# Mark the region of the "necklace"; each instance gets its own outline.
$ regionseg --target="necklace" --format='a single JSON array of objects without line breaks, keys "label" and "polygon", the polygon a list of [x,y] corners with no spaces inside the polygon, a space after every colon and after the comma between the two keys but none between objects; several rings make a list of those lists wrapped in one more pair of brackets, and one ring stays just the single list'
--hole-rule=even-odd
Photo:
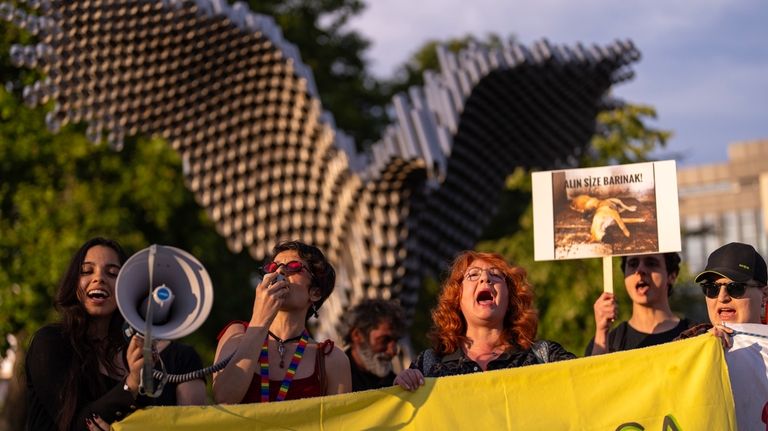
[{"label": "necklace", "polygon": [[[294,377],[299,364],[303,356],[304,351],[309,339],[309,333],[305,328],[301,335],[284,341],[287,342],[296,338],[300,338],[290,364],[285,374],[277,395],[275,401],[283,401],[287,395],[288,389]],[[269,376],[268,339],[265,338],[259,358],[259,363],[261,382],[261,402],[269,402],[270,383]],[[271,337],[277,338],[279,343],[283,341],[270,332]]]},{"label": "necklace", "polygon": [[306,331],[306,330],[297,336],[289,338],[284,340],[280,338],[270,331],[268,330],[269,336],[278,342],[278,352],[280,355],[280,362],[279,366],[283,368],[285,367],[284,362],[285,344],[288,343],[300,340]]},{"label": "necklace", "polygon": [[477,358],[488,357],[495,358],[501,355],[505,350],[503,346],[498,345],[494,347],[489,351],[474,351],[470,348],[466,348],[466,356],[474,356]]},{"label": "necklace", "polygon": [[467,353],[475,356],[479,358],[485,356],[487,356],[496,357],[500,355],[500,353],[494,350],[495,351],[485,352],[477,352],[469,351],[468,349]]}]

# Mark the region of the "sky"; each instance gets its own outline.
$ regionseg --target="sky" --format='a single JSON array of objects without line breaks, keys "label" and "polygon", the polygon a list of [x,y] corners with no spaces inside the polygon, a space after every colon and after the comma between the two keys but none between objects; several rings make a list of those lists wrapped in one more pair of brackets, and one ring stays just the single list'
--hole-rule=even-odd
[{"label": "sky", "polygon": [[372,72],[379,77],[391,77],[395,69],[427,40],[442,40],[471,34],[481,37],[492,32],[506,38],[510,36],[527,45],[544,38],[555,44],[607,44],[618,39],[631,39],[643,56],[633,67],[635,77],[614,87],[614,95],[628,102],[653,106],[657,111],[657,119],[650,126],[672,131],[673,135],[665,148],[652,154],[656,159],[675,159],[680,167],[726,162],[729,143],[768,138],[768,3],[764,0],[625,0],[537,0],[533,1],[505,0],[367,0],[367,9],[351,21],[350,26],[363,34],[372,43],[367,55]]}]

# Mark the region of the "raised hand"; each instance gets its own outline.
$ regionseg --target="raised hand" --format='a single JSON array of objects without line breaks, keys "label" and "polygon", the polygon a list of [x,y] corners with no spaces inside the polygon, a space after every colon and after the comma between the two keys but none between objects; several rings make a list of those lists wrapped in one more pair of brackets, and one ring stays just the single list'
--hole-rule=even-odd
[{"label": "raised hand", "polygon": [[129,372],[125,382],[128,388],[135,397],[138,395],[139,388],[141,380],[141,371],[144,365],[143,349],[144,343],[144,339],[138,336],[133,336],[129,343],[126,354]]},{"label": "raised hand", "polygon": [[282,274],[276,273],[266,274],[259,285],[256,289],[250,326],[264,327],[268,327],[274,318],[289,293],[289,284],[288,280],[284,278]]},{"label": "raised hand", "polygon": [[714,326],[709,332],[720,339],[722,345],[725,349],[729,349],[732,345],[732,339],[733,329],[727,327],[721,324],[719,324]]},{"label": "raised hand", "polygon": [[603,292],[593,305],[594,314],[596,325],[596,331],[602,331],[607,333],[610,329],[618,314],[618,306],[614,294],[612,293]]}]

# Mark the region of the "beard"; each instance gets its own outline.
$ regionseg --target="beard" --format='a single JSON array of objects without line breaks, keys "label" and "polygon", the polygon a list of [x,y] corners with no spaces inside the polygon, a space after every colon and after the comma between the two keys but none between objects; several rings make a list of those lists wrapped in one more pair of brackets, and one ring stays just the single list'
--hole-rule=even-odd
[{"label": "beard", "polygon": [[363,367],[369,372],[379,377],[386,377],[392,370],[392,359],[387,353],[374,353],[368,343],[362,343],[357,347],[359,356],[363,363]]}]

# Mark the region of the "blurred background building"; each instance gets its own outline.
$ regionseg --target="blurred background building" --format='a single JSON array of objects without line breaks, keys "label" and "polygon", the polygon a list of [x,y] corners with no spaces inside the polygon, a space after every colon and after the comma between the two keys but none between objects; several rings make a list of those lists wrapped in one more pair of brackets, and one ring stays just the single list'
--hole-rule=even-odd
[{"label": "blurred background building", "polygon": [[736,241],[754,245],[763,256],[768,256],[768,240],[765,213],[768,209],[768,139],[732,143],[728,147],[728,160],[722,163],[710,164],[680,168],[678,172],[679,201],[682,236],[682,255],[690,270],[694,274],[704,269],[708,254],[725,243]]}]

